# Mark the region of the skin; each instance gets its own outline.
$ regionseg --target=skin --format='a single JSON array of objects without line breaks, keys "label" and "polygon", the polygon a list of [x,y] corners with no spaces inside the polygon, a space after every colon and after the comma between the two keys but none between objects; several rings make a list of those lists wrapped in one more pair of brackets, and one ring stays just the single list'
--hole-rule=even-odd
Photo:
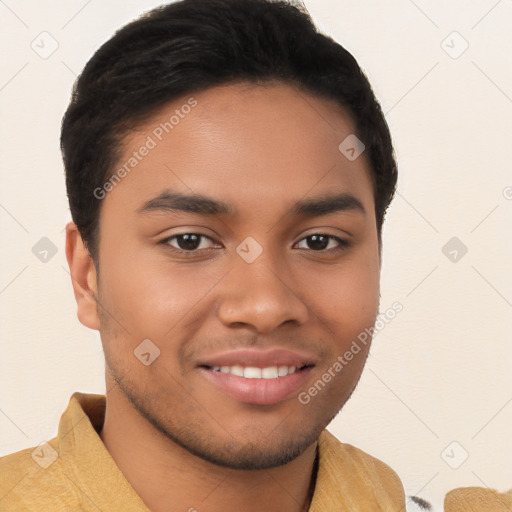
[{"label": "skin", "polygon": [[[280,347],[310,351],[316,361],[300,391],[307,391],[349,347],[358,334],[373,325],[378,314],[380,259],[370,170],[364,154],[351,163],[337,147],[355,129],[352,120],[338,104],[282,84],[273,85],[231,84],[193,94],[198,103],[100,203],[99,275],[73,222],[67,225],[67,253],[81,323],[100,332],[106,360],[107,409],[101,439],[134,489],[153,512],[191,509],[212,512],[230,510],[296,512],[308,509],[314,487],[314,466],[318,436],[348,400],[359,379],[369,348],[369,343],[305,406],[295,395],[275,404],[258,405],[239,402],[210,384],[197,366],[200,360],[227,349]],[[237,213],[212,215],[165,209],[138,212],[147,202],[165,190],[201,194],[230,204]],[[354,196],[365,209],[344,209],[319,216],[289,214],[295,202],[343,192]],[[164,107],[125,139],[123,163],[142,146],[155,128],[189,100],[190,94]],[[143,339],[149,339],[160,349],[160,356],[146,367],[133,353]],[[264,250],[250,265],[235,250],[250,235]],[[180,254],[177,249],[189,247],[179,237],[160,243],[171,236],[189,233],[204,234],[193,254]],[[316,234],[332,235],[350,243],[346,248],[330,237],[321,248],[306,237]]]}]

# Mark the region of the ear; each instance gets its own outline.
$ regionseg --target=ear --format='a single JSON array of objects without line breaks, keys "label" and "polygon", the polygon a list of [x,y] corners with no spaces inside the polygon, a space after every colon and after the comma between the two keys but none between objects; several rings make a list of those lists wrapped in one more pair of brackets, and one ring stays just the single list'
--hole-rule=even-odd
[{"label": "ear", "polygon": [[93,260],[85,246],[77,227],[73,222],[69,222],[66,226],[66,255],[70,271],[74,293],[78,308],[78,319],[83,325],[92,329],[99,330],[100,324],[97,305],[98,289],[96,269]]}]

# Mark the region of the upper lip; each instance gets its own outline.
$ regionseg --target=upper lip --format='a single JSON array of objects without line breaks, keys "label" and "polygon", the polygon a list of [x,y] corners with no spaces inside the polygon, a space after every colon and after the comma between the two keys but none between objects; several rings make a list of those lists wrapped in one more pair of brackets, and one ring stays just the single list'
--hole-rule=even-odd
[{"label": "upper lip", "polygon": [[266,350],[254,349],[242,349],[234,350],[218,353],[201,361],[198,366],[206,366],[210,367],[217,366],[233,366],[238,365],[246,367],[257,367],[262,368],[276,366],[294,366],[298,368],[306,366],[314,366],[317,362],[317,357],[312,353],[300,351],[294,351],[282,348],[274,348]]}]

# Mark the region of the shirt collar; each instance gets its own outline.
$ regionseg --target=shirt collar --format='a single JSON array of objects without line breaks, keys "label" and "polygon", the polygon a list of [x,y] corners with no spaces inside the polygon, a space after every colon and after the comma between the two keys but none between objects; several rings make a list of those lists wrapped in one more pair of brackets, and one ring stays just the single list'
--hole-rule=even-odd
[{"label": "shirt collar", "polygon": [[120,510],[134,512],[149,512],[147,508],[118,467],[103,443],[98,433],[102,427],[104,419],[106,404],[106,395],[88,394],[76,392],[71,397],[68,407],[62,416],[59,425],[58,435],[60,454],[63,460],[66,470],[70,472],[70,479],[80,492],[82,501],[90,501],[95,504],[98,510]]},{"label": "shirt collar", "polygon": [[[71,397],[68,407],[61,418],[58,435],[60,452],[71,480],[83,495],[83,500],[91,500],[100,510],[120,510],[138,512],[148,512],[147,508],[118,467],[103,443],[99,435],[105,418],[106,399],[105,395],[75,392]],[[395,473],[386,465],[362,451],[348,444],[342,443],[325,429],[318,439],[318,469],[313,497],[309,512],[340,512],[358,510],[372,510],[372,512],[405,510],[403,488]]]}]

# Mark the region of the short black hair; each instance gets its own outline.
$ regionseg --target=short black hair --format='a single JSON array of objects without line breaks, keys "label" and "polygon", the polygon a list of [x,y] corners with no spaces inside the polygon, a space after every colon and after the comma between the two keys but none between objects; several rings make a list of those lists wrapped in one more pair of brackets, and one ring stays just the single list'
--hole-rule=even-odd
[{"label": "short black hair", "polygon": [[377,225],[380,243],[383,218],[396,190],[397,168],[389,129],[379,104],[365,75],[351,54],[331,38],[319,32],[305,8],[285,1],[265,0],[181,0],[152,10],[118,30],[113,37],[98,49],[75,82],[70,103],[62,120],[61,143],[71,215],[91,256],[97,264],[101,199],[94,192],[110,178],[121,155],[122,138],[167,103],[186,94],[229,83],[248,82],[259,84],[280,82],[296,86],[315,96],[337,101],[352,116],[358,137],[364,143],[373,181]]}]

